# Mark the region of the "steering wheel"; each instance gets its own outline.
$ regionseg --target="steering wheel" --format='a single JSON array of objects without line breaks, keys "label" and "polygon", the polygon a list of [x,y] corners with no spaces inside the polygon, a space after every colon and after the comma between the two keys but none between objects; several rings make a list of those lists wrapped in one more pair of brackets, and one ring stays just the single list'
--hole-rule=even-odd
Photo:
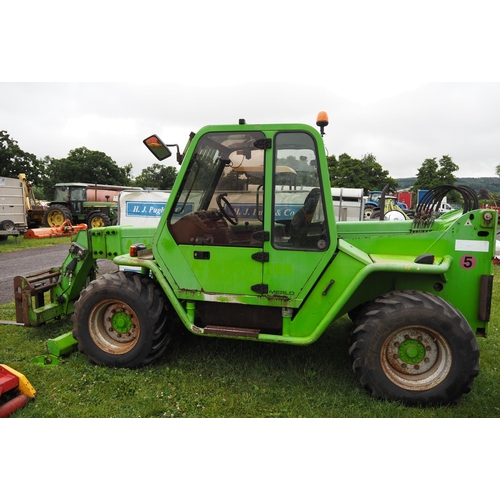
[{"label": "steering wheel", "polygon": [[[216,197],[216,201],[220,211],[223,216],[227,221],[233,225],[238,225],[238,217],[233,207],[229,202],[226,197],[228,193],[221,193]],[[225,210],[229,209],[230,214]],[[222,202],[224,202],[225,206],[222,205]]]}]

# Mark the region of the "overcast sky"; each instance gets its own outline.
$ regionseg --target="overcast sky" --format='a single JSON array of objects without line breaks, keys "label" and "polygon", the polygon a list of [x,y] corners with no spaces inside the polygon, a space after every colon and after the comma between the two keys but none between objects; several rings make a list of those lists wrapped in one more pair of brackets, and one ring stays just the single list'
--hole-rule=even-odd
[{"label": "overcast sky", "polygon": [[134,176],[155,161],[141,141],[153,132],[183,148],[190,132],[208,124],[236,123],[242,117],[249,123],[301,122],[314,125],[318,111],[328,111],[330,122],[325,139],[328,154],[338,156],[343,153],[359,158],[371,152],[393,178],[415,176],[424,159],[449,155],[459,167],[458,177],[495,176],[495,167],[500,164],[500,88],[496,15],[493,1],[479,0],[473,4],[444,0],[423,0],[417,5],[393,0],[336,2],[312,0],[301,6],[289,2],[256,0],[250,5],[221,0],[205,3],[173,5],[155,0],[142,4],[87,0],[85,8],[63,9],[57,1],[36,2],[29,0],[21,4],[10,2],[4,6],[4,38],[8,40],[0,67],[0,130],[6,130],[22,149],[39,157],[65,158],[72,149],[83,147],[104,152],[121,167],[132,163]]},{"label": "overcast sky", "polygon": [[141,142],[149,134],[158,133],[166,143],[177,143],[183,148],[189,133],[207,124],[237,123],[239,118],[245,118],[248,123],[307,123],[315,126],[317,111],[326,110],[331,124],[326,128],[325,143],[329,154],[338,156],[344,152],[359,159],[368,152],[373,154],[393,178],[414,176],[425,159],[450,155],[460,168],[457,174],[461,177],[495,176],[495,167],[500,164],[500,83],[421,83],[363,93],[362,89],[343,89],[329,84],[281,83],[238,83],[218,86],[165,83],[146,84],[132,83],[0,83],[0,128],[6,130],[22,149],[39,157],[64,158],[72,149],[83,147],[104,152],[121,167],[132,163],[134,176],[156,161]]}]

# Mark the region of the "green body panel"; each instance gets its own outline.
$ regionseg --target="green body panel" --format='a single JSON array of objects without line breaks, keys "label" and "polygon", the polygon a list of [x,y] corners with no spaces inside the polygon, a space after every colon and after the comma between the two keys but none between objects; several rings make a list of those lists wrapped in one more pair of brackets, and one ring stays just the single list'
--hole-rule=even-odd
[{"label": "green body panel", "polygon": [[[210,260],[198,259],[194,256],[208,250],[204,247],[179,246],[179,250],[185,260],[186,266],[173,266],[176,285],[179,298],[191,299],[193,292],[202,294],[203,296],[216,295],[221,302],[234,302],[258,305],[268,305],[272,300],[272,304],[297,309],[325,267],[318,264],[330,257],[323,253],[311,252],[297,263],[298,252],[278,252],[278,258],[264,264],[253,259],[252,256],[262,251],[258,249],[222,247],[210,252]],[[253,291],[250,287],[264,283],[269,284],[269,292],[264,295],[257,291]]]},{"label": "green body panel", "polygon": [[88,234],[91,242],[92,254],[93,258],[98,259],[113,259],[117,256],[129,253],[129,249],[132,244],[144,244],[150,249],[153,237],[156,231],[156,227],[109,226],[104,228],[89,229]]},{"label": "green body panel", "polygon": [[[389,262],[394,259],[401,259],[403,251],[409,252],[406,258],[410,261],[423,254],[434,254],[436,264],[447,258],[451,259],[451,266],[444,275],[436,277],[429,273],[431,266],[423,264],[419,266],[419,273],[409,279],[403,272],[390,277],[383,275],[378,276],[377,280],[389,281],[388,285],[393,289],[416,289],[430,292],[448,301],[466,317],[472,329],[476,331],[487,327],[487,323],[478,319],[479,311],[481,276],[491,276],[493,269],[493,258],[496,242],[497,216],[484,218],[487,213],[495,214],[486,210],[479,210],[464,214],[460,211],[449,212],[433,222],[432,231],[411,232],[412,222],[372,222],[373,226],[349,224],[338,224],[340,237],[359,248],[369,252],[374,262]],[[372,284],[360,288],[356,295],[366,301],[373,298],[368,291],[374,288]],[[382,236],[377,238],[377,232]]]},{"label": "green body panel", "polygon": [[[255,248],[244,248],[222,247],[218,248],[214,251],[201,246],[192,246],[180,245],[179,250],[186,263],[190,273],[185,273],[184,268],[179,272],[175,273],[176,281],[179,288],[179,295],[188,297],[190,292],[203,292],[209,294],[227,294],[239,296],[249,295],[258,295],[249,288],[254,284],[262,283],[263,264],[252,259],[252,255],[260,250]],[[210,252],[210,259],[199,259],[195,256],[208,251]],[[197,288],[192,288],[193,283]]]}]

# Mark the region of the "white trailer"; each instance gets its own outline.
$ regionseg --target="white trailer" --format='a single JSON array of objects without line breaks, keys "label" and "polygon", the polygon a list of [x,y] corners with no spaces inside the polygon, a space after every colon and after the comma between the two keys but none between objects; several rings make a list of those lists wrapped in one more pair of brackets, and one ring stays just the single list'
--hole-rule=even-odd
[{"label": "white trailer", "polygon": [[21,229],[23,230],[27,228],[27,218],[24,187],[23,183],[20,179],[0,177],[0,231],[12,232]]},{"label": "white trailer", "polygon": [[[120,192],[118,199],[118,215],[117,224],[121,226],[131,225],[137,227],[155,227],[157,226],[164,211],[165,206],[171,191],[163,190],[157,190],[129,191],[125,190]],[[140,271],[140,268],[119,266],[119,270],[134,271]]]},{"label": "white trailer", "polygon": [[364,218],[364,190],[361,188],[333,188],[332,186],[331,191],[337,221],[362,221]]},{"label": "white trailer", "polygon": [[144,190],[140,191],[128,190],[120,191],[118,198],[118,219],[117,224],[121,226],[126,225],[141,226],[145,227],[157,226],[164,211],[165,205],[169,197],[170,191],[164,190]]}]

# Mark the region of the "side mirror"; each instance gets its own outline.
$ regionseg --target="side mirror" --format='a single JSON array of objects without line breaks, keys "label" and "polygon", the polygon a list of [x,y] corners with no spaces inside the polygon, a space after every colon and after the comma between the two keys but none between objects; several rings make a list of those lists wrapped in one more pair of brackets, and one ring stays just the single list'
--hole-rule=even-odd
[{"label": "side mirror", "polygon": [[152,135],[144,140],[143,142],[146,146],[153,154],[157,159],[161,161],[167,158],[169,158],[172,154],[168,147],[164,144],[158,136]]}]

